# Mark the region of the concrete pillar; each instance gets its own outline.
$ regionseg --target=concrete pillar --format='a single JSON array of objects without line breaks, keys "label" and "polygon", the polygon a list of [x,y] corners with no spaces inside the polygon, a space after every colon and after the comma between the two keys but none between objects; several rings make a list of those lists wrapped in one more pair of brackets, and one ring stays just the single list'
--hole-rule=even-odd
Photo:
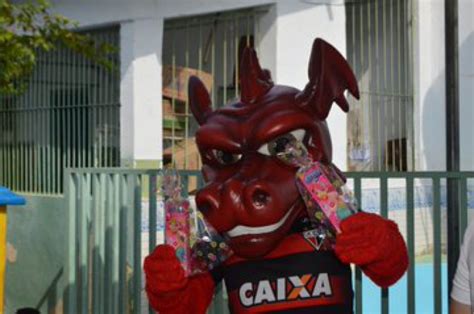
[{"label": "concrete pillar", "polygon": [[432,0],[430,1],[415,1],[416,7],[414,13],[414,36],[413,40],[414,48],[414,82],[415,102],[414,123],[415,141],[414,145],[415,153],[415,170],[422,171],[446,170],[446,155],[445,86],[444,11],[444,0]]},{"label": "concrete pillar", "polygon": [[459,16],[458,22],[459,30],[459,85],[460,127],[460,166],[461,170],[470,171],[474,171],[474,138],[472,135],[474,132],[472,121],[474,121],[474,110],[473,106],[474,92],[474,18],[474,2],[471,0],[458,0]]},{"label": "concrete pillar", "polygon": [[161,100],[162,96],[161,89],[162,82],[161,69],[161,60],[163,29],[163,18],[150,18],[121,23],[121,93],[120,97],[121,103],[121,165],[125,167],[158,167],[162,158],[162,113]]}]

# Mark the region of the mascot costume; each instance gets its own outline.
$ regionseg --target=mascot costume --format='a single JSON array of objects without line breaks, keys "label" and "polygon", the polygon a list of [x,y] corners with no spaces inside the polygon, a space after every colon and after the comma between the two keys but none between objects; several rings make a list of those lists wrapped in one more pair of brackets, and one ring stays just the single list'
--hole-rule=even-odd
[{"label": "mascot costume", "polygon": [[254,50],[246,47],[241,61],[240,100],[213,111],[209,93],[198,78],[192,77],[189,82],[189,103],[194,116],[200,125],[195,138],[203,161],[202,171],[206,184],[196,195],[197,207],[211,225],[221,234],[226,236],[234,255],[212,271],[188,277],[184,273],[172,247],[168,245],[160,245],[145,259],[146,290],[151,306],[160,313],[205,313],[212,301],[215,287],[221,280],[225,281],[231,313],[311,313],[340,314],[353,313],[353,296],[350,264],[356,264],[374,282],[381,287],[388,287],[401,278],[409,265],[406,246],[396,224],[375,214],[359,212],[342,221],[334,247],[318,250],[302,235],[308,227],[308,214],[295,182],[296,168],[282,161],[279,156],[289,139],[299,138],[314,161],[332,165],[332,151],[330,135],[325,121],[334,101],[345,113],[350,109],[343,93],[347,90],[358,99],[359,94],[356,79],[347,62],[333,46],[318,38],[313,44],[308,71],[309,81],[303,91],[288,86],[274,85],[268,71],[261,68]]}]

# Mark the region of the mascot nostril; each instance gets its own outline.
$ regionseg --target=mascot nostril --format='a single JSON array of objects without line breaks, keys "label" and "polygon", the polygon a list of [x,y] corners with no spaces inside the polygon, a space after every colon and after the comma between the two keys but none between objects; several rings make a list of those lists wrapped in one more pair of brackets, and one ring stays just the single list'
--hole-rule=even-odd
[{"label": "mascot nostril", "polygon": [[345,94],[346,90],[357,99],[359,95],[356,78],[343,56],[324,40],[316,39],[313,44],[308,67],[308,82],[303,90],[274,84],[268,71],[261,68],[255,51],[251,48],[245,48],[240,68],[240,99],[218,109],[213,109],[209,93],[198,77],[191,77],[188,84],[189,106],[200,127],[196,133],[196,141],[203,163],[203,173],[208,184],[197,194],[196,201],[199,209],[215,230],[225,235],[234,254],[226,262],[204,274],[183,278],[178,260],[166,254],[171,248],[158,247],[145,261],[146,289],[151,305],[161,313],[206,313],[213,296],[214,288],[221,280],[225,281],[230,311],[234,313],[353,313],[351,263],[356,265],[379,286],[388,287],[397,281],[408,268],[408,257],[405,244],[396,224],[377,215],[359,212],[342,221],[334,246],[317,245],[325,238],[318,237],[318,231],[326,226],[312,224],[302,197],[297,188],[295,176],[298,169],[282,157],[282,153],[290,142],[297,142],[307,147],[314,160],[332,167],[332,144],[326,120],[334,102],[346,113],[349,109]]},{"label": "mascot nostril", "polygon": [[196,196],[196,205],[201,213],[205,216],[208,216],[215,213],[218,210],[219,206],[219,200],[216,198],[215,193],[207,190],[201,190]]},{"label": "mascot nostril", "polygon": [[255,207],[255,208],[259,209],[262,208],[267,205],[268,201],[269,203],[270,196],[268,193],[262,190],[258,189],[257,189],[253,191],[252,196],[253,203]]}]

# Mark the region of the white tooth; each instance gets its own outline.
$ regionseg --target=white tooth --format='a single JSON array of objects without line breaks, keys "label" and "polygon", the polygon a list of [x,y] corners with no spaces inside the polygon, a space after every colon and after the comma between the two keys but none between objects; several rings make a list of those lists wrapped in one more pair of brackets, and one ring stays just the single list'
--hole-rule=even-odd
[{"label": "white tooth", "polygon": [[293,207],[286,213],[284,217],[277,222],[271,225],[255,227],[251,227],[239,225],[235,227],[231,230],[226,233],[230,237],[235,237],[245,235],[251,235],[269,233],[274,231],[281,227],[287,219],[292,211],[294,207]]}]

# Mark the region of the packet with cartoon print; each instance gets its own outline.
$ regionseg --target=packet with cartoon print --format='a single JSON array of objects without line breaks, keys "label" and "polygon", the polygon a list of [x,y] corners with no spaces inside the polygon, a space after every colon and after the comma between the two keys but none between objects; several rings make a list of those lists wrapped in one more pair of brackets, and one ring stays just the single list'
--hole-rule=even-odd
[{"label": "packet with cartoon print", "polygon": [[332,165],[327,165],[321,162],[314,162],[310,157],[303,143],[296,141],[288,143],[284,152],[279,155],[279,158],[286,162],[299,168],[296,174],[296,185],[305,203],[311,221],[321,230],[321,226],[325,229],[324,236],[330,242],[334,242],[336,234],[340,232],[340,224],[342,220],[357,212],[357,204],[352,192],[348,189],[343,180]]},{"label": "packet with cartoon print", "polygon": [[189,276],[211,270],[224,261],[232,254],[232,252],[225,239],[206,221],[201,213],[193,209],[188,200],[183,197],[180,178],[176,170],[165,170],[163,177],[163,193],[165,197],[164,207],[165,211],[165,243],[173,247],[186,275]]}]

